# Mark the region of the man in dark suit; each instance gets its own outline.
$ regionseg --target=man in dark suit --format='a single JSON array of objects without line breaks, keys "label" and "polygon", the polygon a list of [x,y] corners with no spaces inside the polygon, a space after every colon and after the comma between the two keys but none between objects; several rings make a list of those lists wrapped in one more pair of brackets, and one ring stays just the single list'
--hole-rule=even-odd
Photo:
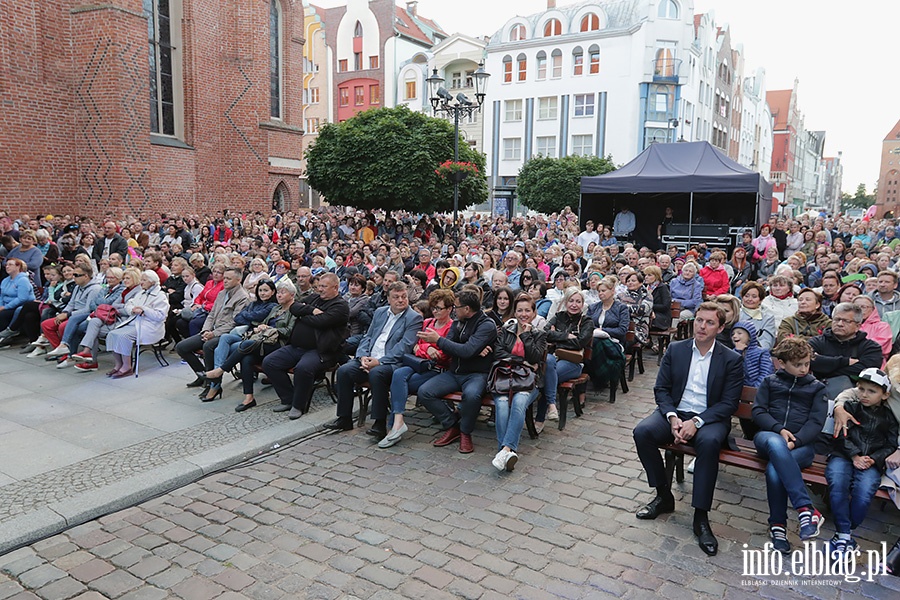
[{"label": "man in dark suit", "polygon": [[717,554],[718,545],[709,525],[708,512],[711,508],[718,470],[718,455],[730,431],[731,417],[737,410],[743,383],[742,356],[714,340],[723,330],[726,319],[725,311],[715,303],[705,302],[698,307],[695,315],[693,339],[673,343],[663,358],[654,389],[658,409],[635,427],[633,434],[638,454],[647,474],[649,485],[657,490],[657,497],[635,514],[640,519],[654,519],[661,514],[674,511],[674,500],[658,446],[674,443],[693,445],[696,452],[692,504],[695,510],[693,528],[701,549],[710,556]]},{"label": "man in dark suit", "polygon": [[409,307],[407,284],[395,281],[386,289],[388,305],[376,309],[367,332],[361,339],[354,358],[340,367],[336,374],[337,417],[334,421],[325,425],[325,429],[348,430],[353,428],[352,412],[355,386],[368,380],[372,397],[372,413],[375,423],[367,433],[381,439],[387,436],[386,421],[389,391],[394,370],[401,365],[403,355],[411,352],[423,323],[423,316]]}]

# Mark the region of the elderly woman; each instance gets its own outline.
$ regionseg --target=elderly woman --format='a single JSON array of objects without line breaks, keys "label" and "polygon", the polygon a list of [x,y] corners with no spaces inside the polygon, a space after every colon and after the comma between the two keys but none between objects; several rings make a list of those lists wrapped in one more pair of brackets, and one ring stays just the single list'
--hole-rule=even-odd
[{"label": "elderly woman", "polygon": [[266,268],[266,263],[261,257],[255,257],[250,262],[250,269],[242,284],[244,288],[248,293],[251,302],[256,299],[255,292],[257,284],[261,281],[269,278]]},{"label": "elderly woman", "polygon": [[698,267],[695,262],[689,261],[684,264],[679,275],[671,280],[669,285],[672,301],[678,301],[681,305],[680,320],[689,319],[693,317],[693,313],[702,301],[705,283],[703,279],[698,276]]},{"label": "elderly woman", "polygon": [[771,315],[774,320],[776,333],[783,319],[796,313],[797,309],[797,300],[794,295],[792,281],[785,275],[779,274],[770,279],[769,294],[764,297],[761,304],[762,309],[766,312]]},{"label": "elderly woman", "polygon": [[756,266],[756,279],[759,281],[767,281],[770,277],[774,275],[777,269],[780,265],[777,248],[774,246],[769,246],[766,250],[763,259],[758,262]]},{"label": "elderly woman", "polygon": [[124,309],[125,319],[108,333],[106,343],[107,349],[112,352],[115,360],[115,367],[106,374],[110,377],[116,379],[127,377],[134,374],[131,363],[132,351],[135,345],[155,344],[164,337],[164,323],[169,310],[168,296],[160,289],[158,276],[154,271],[146,270],[141,275],[140,286],[141,290],[127,301]]},{"label": "elderly woman", "polygon": [[36,285],[40,285],[40,269],[44,261],[44,256],[40,250],[36,246],[37,241],[35,231],[28,229],[20,232],[19,245],[8,251],[7,258],[16,258],[21,260],[27,265],[27,269],[26,273]]},{"label": "elderly woman", "polygon": [[800,337],[808,339],[822,334],[826,328],[831,327],[831,319],[822,312],[822,298],[820,294],[811,288],[802,289],[797,297],[798,307],[796,313],[784,319],[778,329],[776,344],[786,337]]},{"label": "elderly woman", "polygon": [[741,305],[739,321],[751,321],[756,328],[758,345],[765,350],[771,350],[774,346],[776,335],[776,327],[774,317],[761,305],[766,296],[766,292],[762,285],[754,281],[749,281],[744,284],[741,290]]},{"label": "elderly woman", "polygon": [[123,322],[129,317],[125,313],[125,307],[128,301],[141,291],[140,281],[142,275],[140,271],[134,268],[129,268],[124,271],[116,267],[112,267],[107,270],[106,277],[106,292],[98,296],[92,304],[95,312],[97,307],[104,304],[112,306],[118,313],[116,320],[111,324],[95,317],[89,318],[84,324],[84,336],[80,343],[82,350],[72,355],[69,362],[74,363],[75,369],[82,372],[88,372],[98,369],[97,358],[99,351],[99,339],[109,333],[119,321]]},{"label": "elderly woman", "polygon": [[296,318],[289,310],[295,300],[296,288],[292,282],[285,280],[273,285],[271,281],[263,280],[256,289],[259,302],[269,295],[273,287],[276,303],[266,302],[271,307],[266,315],[253,324],[249,338],[230,338],[223,359],[219,362],[223,345],[222,340],[229,336],[222,336],[215,355],[216,368],[205,373],[204,377],[211,382],[210,390],[203,399],[204,402],[214,400],[222,395],[221,379],[225,372],[229,371],[239,364],[244,396],[243,401],[235,407],[235,412],[241,412],[257,406],[253,392],[255,374],[253,365],[261,363],[263,357],[289,342],[290,337]]},{"label": "elderly woman", "polygon": [[[649,342],[650,318],[653,311],[653,298],[648,294],[646,289],[643,285],[643,275],[636,272],[624,274],[624,279],[626,290],[618,294],[617,299],[629,308],[631,320],[635,326],[635,344],[645,347]],[[625,348],[627,352],[631,348]]]},{"label": "elderly woman", "polygon": [[[538,404],[535,426],[539,433],[542,430],[545,418],[555,422],[559,417],[557,406],[557,391],[559,384],[579,377],[582,373],[584,350],[591,346],[594,326],[591,318],[584,314],[585,305],[584,294],[578,287],[570,287],[565,290],[561,309],[552,317],[545,327],[547,331],[547,340],[553,351],[546,356],[544,397]],[[561,358],[554,353],[560,349],[567,358]],[[582,361],[572,361],[575,354],[581,354]]]},{"label": "elderly woman", "polygon": [[[535,381],[529,390],[500,392],[493,382],[489,383],[494,400],[495,414],[495,429],[498,442],[498,451],[491,463],[499,471],[512,471],[518,459],[516,452],[525,420],[525,411],[538,396],[543,385],[541,367],[547,352],[547,332],[532,326],[536,313],[534,300],[527,294],[520,294],[514,301],[514,311],[515,319],[508,322],[499,330],[497,339],[493,346],[495,359],[492,369],[494,375],[499,367],[517,365],[531,371]],[[498,374],[497,382],[508,383]]]},{"label": "elderly woman", "polygon": [[893,336],[891,328],[889,324],[882,321],[876,309],[874,301],[871,297],[863,295],[858,295],[853,299],[852,303],[858,306],[862,309],[862,323],[859,330],[866,334],[867,338],[879,344],[881,347],[884,360],[882,369],[890,355],[893,343]]},{"label": "elderly woman", "polygon": [[27,302],[35,300],[34,288],[28,274],[28,266],[22,259],[16,258],[7,259],[5,270],[8,276],[0,282],[0,338],[12,338],[16,333],[9,328],[18,309]]},{"label": "elderly woman", "polygon": [[[612,391],[619,382],[619,377],[624,367],[624,345],[630,322],[630,315],[628,307],[616,298],[615,290],[618,282],[614,276],[608,276],[599,283],[598,290],[600,301],[589,308],[587,314],[593,321],[593,350],[588,372],[595,386],[599,388],[607,382]],[[609,401],[613,401],[612,392]]]}]

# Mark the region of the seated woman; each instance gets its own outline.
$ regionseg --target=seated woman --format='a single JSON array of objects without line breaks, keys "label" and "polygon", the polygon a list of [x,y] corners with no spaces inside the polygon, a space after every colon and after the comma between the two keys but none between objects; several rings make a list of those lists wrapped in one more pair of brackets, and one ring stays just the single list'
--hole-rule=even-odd
[{"label": "seated woman", "polygon": [[741,290],[741,307],[739,320],[753,322],[758,333],[758,342],[760,347],[770,351],[775,345],[776,330],[774,318],[766,309],[762,307],[762,303],[766,296],[765,290],[761,284],[755,281],[749,281],[744,284]]},{"label": "seated woman", "polygon": [[493,389],[495,417],[495,427],[498,443],[498,451],[491,464],[500,471],[512,471],[518,459],[516,452],[525,420],[525,413],[528,407],[538,396],[543,385],[541,367],[547,353],[547,332],[532,326],[536,313],[534,300],[527,294],[520,294],[515,300],[514,319],[506,323],[500,330],[494,345],[494,361],[492,372],[500,365],[521,365],[533,373],[534,383],[530,390],[500,393]]},{"label": "seated woman", "polygon": [[785,318],[778,329],[776,344],[787,337],[800,337],[807,340],[823,333],[825,329],[831,326],[831,319],[822,312],[822,296],[812,288],[806,288],[801,290],[797,297],[798,307],[795,314]]},{"label": "seated woman", "polygon": [[615,276],[607,276],[598,285],[599,302],[590,307],[587,314],[593,321],[593,347],[591,360],[588,366],[588,372],[595,387],[599,389],[607,382],[611,390],[617,385],[625,363],[624,346],[630,322],[629,307],[616,299],[615,290],[618,282]]},{"label": "seated woman", "polygon": [[223,280],[226,267],[218,262],[212,268],[210,277],[203,289],[194,300],[190,307],[183,309],[179,319],[176,323],[176,327],[180,335],[185,338],[198,334],[215,301],[216,297],[222,290],[224,286]]},{"label": "seated woman", "polygon": [[214,400],[222,395],[221,379],[224,374],[240,364],[244,398],[242,402],[235,407],[235,412],[240,412],[257,406],[253,393],[253,386],[255,378],[254,364],[261,363],[263,357],[287,343],[294,325],[296,318],[289,310],[295,300],[296,288],[290,280],[284,279],[275,285],[268,280],[261,281],[256,290],[258,302],[271,294],[273,284],[276,304],[268,303],[271,307],[267,315],[252,327],[250,339],[239,338],[227,347],[227,352],[220,363],[222,343],[217,347],[214,363],[218,366],[204,375],[211,384],[209,393],[203,398],[203,402]]},{"label": "seated woman", "polygon": [[851,302],[861,307],[863,320],[860,326],[860,331],[866,334],[867,338],[879,344],[882,348],[883,360],[883,367],[890,355],[893,343],[893,337],[891,328],[889,324],[881,320],[875,306],[874,301],[871,297],[863,295],[859,295]]},{"label": "seated woman", "polygon": [[[412,366],[405,364],[395,369],[393,373],[390,388],[391,415],[393,419],[390,431],[378,444],[378,448],[388,448],[398,443],[408,428],[404,420],[404,413],[409,395],[417,392],[420,386],[438,374],[449,364],[450,358],[434,344],[418,338],[412,353],[416,358],[433,361],[433,367],[421,372]],[[456,297],[450,290],[440,289],[433,292],[427,299],[428,309],[433,317],[426,317],[423,322],[423,331],[429,328],[433,329],[442,337],[446,337],[452,323],[451,315]]]},{"label": "seated woman", "polygon": [[669,285],[662,281],[662,270],[657,266],[651,265],[643,268],[644,280],[644,284],[648,293],[652,296],[653,309],[650,326],[650,331],[666,331],[671,327],[672,319],[671,312],[672,300]]},{"label": "seated woman", "polygon": [[[653,308],[653,300],[643,285],[643,274],[632,272],[624,275],[626,291],[618,294],[617,299],[629,308],[631,321],[635,323],[635,345],[646,346],[649,342],[650,318]],[[626,346],[625,351],[631,351]]]},{"label": "seated woman", "polygon": [[487,310],[493,306],[493,293],[491,287],[485,280],[483,276],[483,267],[479,262],[471,261],[466,263],[463,272],[463,278],[458,287],[460,287],[464,284],[474,284],[482,289],[482,306],[483,310]]},{"label": "seated woman", "polygon": [[793,290],[793,282],[785,275],[779,274],[770,278],[769,294],[764,297],[761,305],[762,309],[770,314],[774,318],[776,332],[785,318],[796,313],[797,309],[797,300],[794,295]]},{"label": "seated woman", "polygon": [[698,274],[698,268],[695,262],[689,261],[684,264],[679,275],[671,280],[670,285],[671,300],[680,302],[682,309],[680,315],[679,320],[684,320],[693,318],[693,314],[696,309],[703,300],[705,282]]},{"label": "seated woman", "polygon": [[168,297],[160,288],[158,275],[152,271],[146,270],[141,274],[140,285],[141,290],[125,303],[124,314],[128,317],[108,333],[106,343],[107,349],[112,352],[115,360],[115,368],[108,372],[107,376],[116,379],[127,377],[134,374],[131,364],[131,354],[135,345],[153,344],[159,342],[164,337],[164,323],[169,310]]},{"label": "seated woman", "polygon": [[[553,421],[558,420],[559,415],[556,403],[558,385],[581,376],[583,366],[583,353],[591,344],[594,326],[591,318],[584,314],[584,294],[578,287],[568,287],[565,292],[561,310],[552,317],[545,327],[547,331],[547,341],[553,350],[569,351],[570,358],[560,358],[553,352],[547,353],[544,380],[545,384],[543,399],[539,401],[534,425],[539,433],[543,429],[545,418]],[[582,361],[571,361],[571,352],[581,353]]]},{"label": "seated woman", "polygon": [[726,319],[723,331],[716,336],[716,341],[723,344],[728,348],[733,349],[732,328],[741,318],[741,305],[739,300],[734,296],[730,294],[720,294],[714,298],[714,302],[723,308],[726,314]]},{"label": "seated woman", "polygon": [[40,324],[43,320],[52,318],[64,309],[71,296],[71,292],[75,285],[73,277],[74,269],[71,264],[47,265],[42,269],[46,283],[40,301],[34,300],[28,301],[21,305],[9,327],[11,335],[0,338],[0,347],[5,347],[12,344],[16,337],[21,333],[29,342],[20,353],[27,354],[29,359],[46,353],[45,346],[49,345],[49,341],[41,335]]},{"label": "seated woman", "polygon": [[501,326],[513,317],[514,311],[513,303],[515,294],[511,288],[505,286],[493,289],[494,299],[492,310],[486,311],[487,316],[491,317],[499,328]]},{"label": "seated woman", "polygon": [[34,288],[28,270],[28,265],[22,260],[17,258],[7,259],[6,266],[7,277],[0,281],[0,331],[0,338],[12,338],[16,332],[9,327],[12,322],[17,310],[27,302],[35,301]]},{"label": "seated woman", "polygon": [[82,350],[70,357],[75,365],[75,369],[82,372],[92,371],[98,369],[97,360],[99,349],[99,339],[110,332],[119,321],[123,322],[129,317],[125,313],[125,307],[128,301],[141,291],[140,281],[142,276],[141,272],[134,268],[129,268],[124,271],[116,267],[111,267],[107,270],[106,277],[107,290],[96,298],[92,304],[92,311],[96,310],[99,305],[106,304],[110,305],[119,313],[116,322],[112,324],[105,323],[100,319],[92,317],[84,322],[85,328],[84,335],[80,343]]}]

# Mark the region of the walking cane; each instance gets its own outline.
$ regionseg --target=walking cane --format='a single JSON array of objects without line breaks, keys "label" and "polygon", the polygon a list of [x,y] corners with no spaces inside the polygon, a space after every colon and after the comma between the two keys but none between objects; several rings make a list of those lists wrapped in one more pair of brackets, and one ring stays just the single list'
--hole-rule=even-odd
[{"label": "walking cane", "polygon": [[139,368],[140,345],[141,337],[141,329],[142,315],[138,315],[136,319],[136,330],[135,351],[134,372],[135,378],[138,378]]}]

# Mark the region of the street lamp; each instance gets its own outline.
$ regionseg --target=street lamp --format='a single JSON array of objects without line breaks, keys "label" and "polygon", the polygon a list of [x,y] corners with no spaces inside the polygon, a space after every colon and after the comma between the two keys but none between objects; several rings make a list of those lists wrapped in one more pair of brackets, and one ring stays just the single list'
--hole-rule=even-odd
[{"label": "street lamp", "polygon": [[[460,114],[470,117],[480,109],[484,102],[486,85],[490,76],[484,69],[484,64],[482,60],[473,75],[475,90],[475,101],[473,102],[460,92],[455,97],[443,87],[445,80],[438,73],[435,67],[431,76],[426,79],[428,86],[430,102],[435,115],[441,113],[452,114],[454,119],[454,162],[459,162],[459,126]],[[459,180],[454,178],[454,193],[453,197],[454,209],[453,222],[456,229],[458,222]]]}]

